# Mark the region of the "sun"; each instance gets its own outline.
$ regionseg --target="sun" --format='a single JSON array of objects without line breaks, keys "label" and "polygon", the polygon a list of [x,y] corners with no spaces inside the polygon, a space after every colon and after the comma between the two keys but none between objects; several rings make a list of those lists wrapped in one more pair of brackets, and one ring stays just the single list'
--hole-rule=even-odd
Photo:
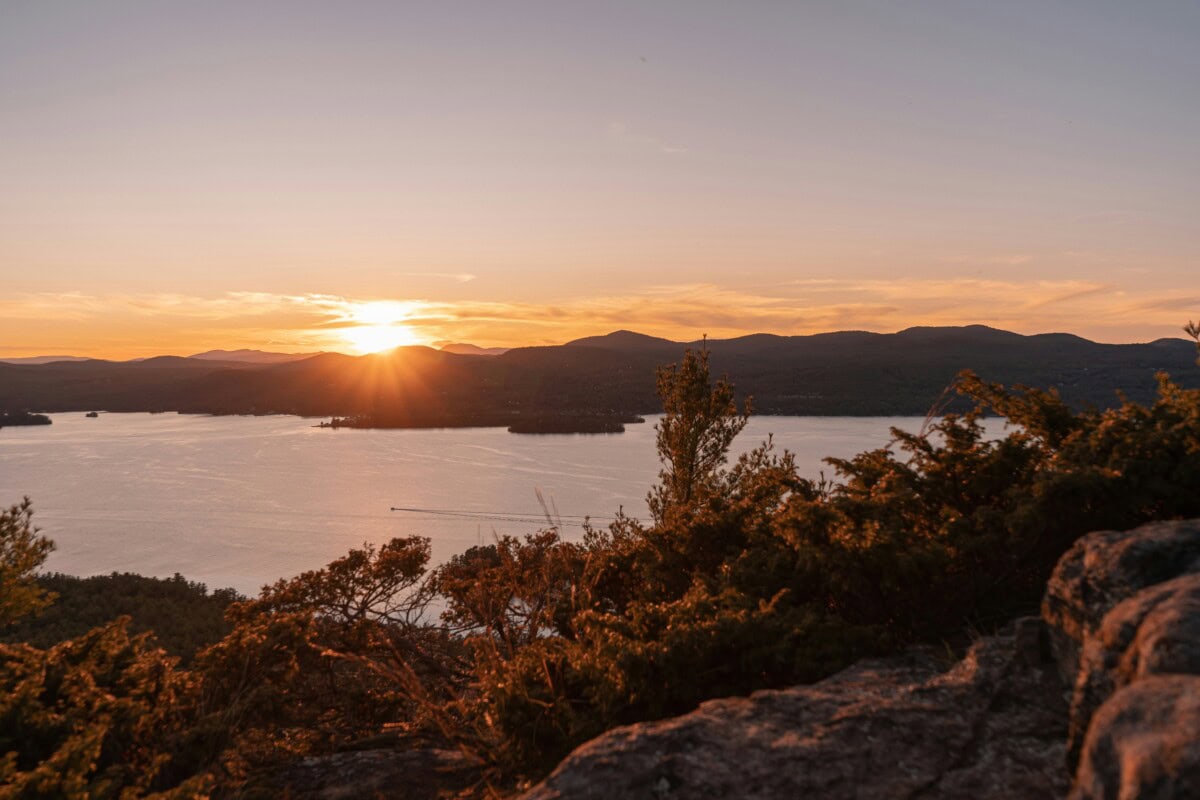
[{"label": "sun", "polygon": [[348,327],[340,330],[339,335],[357,354],[369,354],[402,346],[418,344],[420,340],[408,326],[401,324],[371,324]]},{"label": "sun", "polygon": [[340,310],[336,337],[355,354],[369,354],[397,347],[424,343],[407,321],[415,311],[414,303],[386,300],[362,302],[346,302]]}]

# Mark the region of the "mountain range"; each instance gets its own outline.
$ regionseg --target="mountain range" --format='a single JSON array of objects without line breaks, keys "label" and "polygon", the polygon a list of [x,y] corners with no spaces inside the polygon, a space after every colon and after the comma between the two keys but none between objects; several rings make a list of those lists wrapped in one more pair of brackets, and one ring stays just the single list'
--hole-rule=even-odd
[{"label": "mountain range", "polygon": [[[187,358],[214,361],[239,362],[262,364],[273,364],[305,359],[324,354],[324,351],[301,353],[288,353],[264,351],[255,349],[241,349],[233,350],[215,349],[187,356]],[[486,348],[467,343],[447,342],[437,344],[437,349],[447,352],[472,355],[500,355],[507,352],[509,348],[492,347]],[[96,360],[87,357],[64,355],[51,355],[47,356],[17,357],[0,357],[0,363],[23,364],[42,364],[66,361],[83,361]],[[138,362],[145,359],[132,359]]]},{"label": "mountain range", "polygon": [[1110,407],[1118,403],[1118,391],[1142,403],[1154,397],[1156,371],[1166,371],[1183,387],[1200,387],[1195,345],[1183,339],[1163,339],[1143,344],[1101,344],[1068,334],[1024,335],[978,326],[913,328],[892,334],[851,331],[803,336],[754,335],[686,344],[624,330],[554,346],[515,348],[494,356],[410,346],[367,356],[321,353],[277,360],[216,351],[191,358],[167,356],[124,362],[93,360],[27,364],[0,363],[0,410],[50,412],[101,410],[237,414],[281,413],[350,417],[362,425],[388,427],[506,425],[527,415],[642,415],[660,410],[655,393],[655,368],[678,361],[687,347],[707,346],[715,374],[727,374],[741,396],[753,395],[755,413],[815,415],[924,415],[940,399],[959,371],[970,368],[986,380],[1056,389],[1074,406]]},{"label": "mountain range", "polygon": [[213,361],[240,362],[258,364],[277,364],[304,359],[323,354],[322,352],[302,353],[287,353],[269,352],[251,349],[223,350],[218,349],[195,354],[187,358]]},{"label": "mountain range", "polygon": [[91,360],[85,357],[62,355],[50,355],[48,356],[14,357],[0,358],[0,363],[25,364],[41,364],[65,361],[82,361]]}]

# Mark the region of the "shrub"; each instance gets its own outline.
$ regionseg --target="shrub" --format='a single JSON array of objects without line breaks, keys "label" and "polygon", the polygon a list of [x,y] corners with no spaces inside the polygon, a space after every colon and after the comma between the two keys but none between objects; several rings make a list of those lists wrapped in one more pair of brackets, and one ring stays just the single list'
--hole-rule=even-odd
[{"label": "shrub", "polygon": [[120,798],[144,796],[152,791],[171,789],[169,796],[196,797],[209,783],[202,775],[180,780],[171,755],[179,733],[190,725],[187,699],[194,688],[188,676],[175,670],[173,660],[148,643],[148,635],[129,637],[122,619],[44,651],[24,645],[0,645],[0,753],[0,780],[5,797]]}]

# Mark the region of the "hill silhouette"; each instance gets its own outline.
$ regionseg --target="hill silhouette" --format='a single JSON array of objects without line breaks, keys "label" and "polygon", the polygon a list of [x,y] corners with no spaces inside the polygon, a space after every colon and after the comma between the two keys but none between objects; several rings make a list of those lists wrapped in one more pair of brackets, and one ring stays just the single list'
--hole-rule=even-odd
[{"label": "hill silhouette", "polygon": [[224,350],[218,349],[192,355],[188,358],[218,361],[232,361],[265,364],[281,363],[309,358],[320,353],[313,352],[305,353],[287,353],[271,352],[252,349]]},{"label": "hill silhouette", "polygon": [[439,345],[438,349],[443,351],[452,353],[470,355],[483,355],[490,356],[501,355],[512,348],[494,347],[482,347],[468,343],[451,342]]},{"label": "hill silhouette", "polygon": [[0,358],[0,363],[23,364],[40,364],[64,361],[79,361],[90,360],[86,357],[63,355],[47,355],[43,356],[19,357],[10,357]]},{"label": "hill silhouette", "polygon": [[[654,367],[679,360],[686,347],[698,348],[702,342],[675,342],[626,330],[555,346],[516,348],[499,355],[481,356],[414,346],[358,357],[329,352],[276,364],[163,356],[134,362],[87,361],[40,364],[0,364],[0,409],[51,412],[89,410],[246,414],[280,413],[349,417],[364,425],[407,426],[507,425],[529,415],[631,415],[655,412]],[[965,327],[917,327],[891,334],[851,331],[802,336],[759,334],[706,342],[715,373],[729,375],[742,394],[753,396],[756,413],[815,415],[916,415],[926,413],[962,369],[972,369],[985,380],[1057,389],[1072,406],[1110,407],[1118,403],[1118,391],[1142,403],[1153,397],[1156,371],[1166,371],[1184,387],[1200,386],[1194,344],[1180,338],[1125,345],[1101,344],[1068,334],[1022,335],[973,324]]]}]

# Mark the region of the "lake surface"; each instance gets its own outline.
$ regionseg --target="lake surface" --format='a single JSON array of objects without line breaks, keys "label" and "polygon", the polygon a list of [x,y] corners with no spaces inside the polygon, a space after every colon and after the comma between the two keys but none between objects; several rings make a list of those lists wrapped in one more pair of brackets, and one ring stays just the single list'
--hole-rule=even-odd
[{"label": "lake surface", "polygon": [[[622,506],[631,516],[646,516],[645,496],[658,477],[653,418],[615,435],[513,435],[502,429],[368,430],[315,428],[316,420],[293,417],[212,417],[169,414],[103,414],[94,419],[77,413],[52,415],[53,425],[0,429],[0,504],[8,506],[27,494],[34,502],[35,522],[57,545],[45,568],[81,576],[123,571],[166,577],[177,572],[215,588],[229,586],[254,595],[263,584],[321,566],[362,543],[415,534],[431,537],[435,563],[501,533],[524,534],[546,526],[537,492],[561,515],[565,537],[581,536],[580,517],[588,515],[602,525]],[[845,457],[888,443],[890,426],[919,431],[922,418],[753,417],[738,441],[738,452],[754,447],[772,432],[777,447],[793,451],[803,474],[817,478],[825,456]],[[486,514],[482,517],[390,511],[394,507]]]}]

